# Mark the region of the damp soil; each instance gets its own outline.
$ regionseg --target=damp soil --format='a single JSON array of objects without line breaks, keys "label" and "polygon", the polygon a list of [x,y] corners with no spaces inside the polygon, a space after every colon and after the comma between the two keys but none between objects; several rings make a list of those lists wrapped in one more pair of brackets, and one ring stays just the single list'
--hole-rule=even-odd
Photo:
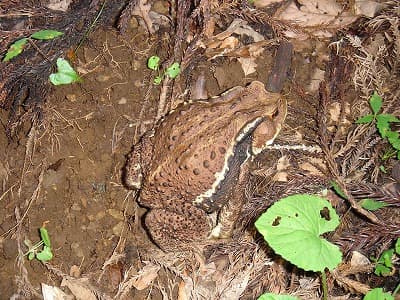
[{"label": "damp soil", "polygon": [[[144,30],[138,27],[122,36],[111,28],[103,28],[90,35],[84,47],[78,51],[74,65],[82,76],[83,83],[52,88],[51,94],[42,108],[42,112],[34,124],[28,121],[14,140],[9,140],[2,129],[0,133],[0,231],[2,235],[0,241],[0,299],[8,299],[16,290],[15,276],[22,273],[16,261],[18,250],[17,237],[35,242],[39,240],[38,228],[45,222],[50,234],[54,256],[51,264],[66,274],[75,275],[76,269],[82,275],[91,275],[99,280],[103,292],[111,294],[115,291],[125,268],[119,264],[102,272],[104,264],[116,248],[123,247],[126,253],[125,261],[140,263],[139,253],[156,248],[147,237],[141,223],[141,216],[145,210],[137,207],[133,193],[124,187],[122,179],[126,157],[132,146],[146,129],[151,128],[156,116],[160,87],[152,84],[154,73],[146,67],[146,59],[154,53],[165,58],[168,54],[154,46],[157,42],[149,38]],[[275,48],[271,46],[257,61],[257,72],[246,77],[236,59],[220,59],[196,65],[191,81],[195,81],[197,75],[206,70],[206,88],[209,96],[214,96],[236,85],[244,85],[254,80],[265,81],[270,70]],[[292,77],[306,85],[311,84],[310,73],[320,62],[311,55],[315,49],[311,46],[300,53],[295,53]],[[60,280],[40,262],[33,260],[25,263],[28,279],[38,291],[41,283],[59,286]],[[297,131],[296,121],[301,123],[303,116],[293,116],[294,108],[290,112],[289,125],[285,126],[283,136],[290,131]],[[152,299],[162,298],[157,291],[132,292],[132,299],[143,299],[145,295]],[[292,99],[290,103],[291,107],[302,106],[300,100]],[[1,111],[0,118],[4,125],[7,119],[7,112]],[[283,93],[290,94],[289,84]],[[23,224],[18,227],[17,214]]]}]

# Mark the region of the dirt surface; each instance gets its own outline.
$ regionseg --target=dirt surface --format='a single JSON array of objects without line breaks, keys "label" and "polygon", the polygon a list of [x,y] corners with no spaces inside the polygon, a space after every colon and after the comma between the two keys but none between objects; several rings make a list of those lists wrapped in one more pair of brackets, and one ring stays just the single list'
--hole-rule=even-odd
[{"label": "dirt surface", "polygon": [[[78,53],[74,65],[83,78],[83,83],[53,88],[51,95],[43,107],[43,112],[33,124],[27,121],[24,128],[13,142],[8,140],[4,131],[0,130],[0,232],[0,299],[8,299],[21,287],[15,283],[28,279],[40,295],[40,283],[60,286],[59,272],[78,278],[88,276],[104,294],[110,295],[115,293],[128,265],[140,270],[143,265],[139,254],[159,251],[150,241],[142,227],[141,216],[145,210],[137,206],[134,193],[123,186],[122,171],[131,147],[145,130],[151,128],[155,121],[161,87],[152,84],[154,73],[146,67],[147,58],[154,54],[166,58],[165,49],[156,48],[157,40],[149,38],[146,30],[134,24],[124,37],[111,28],[103,28],[90,35],[84,47]],[[329,51],[326,44],[316,44],[312,42],[295,51],[290,81],[286,84],[283,92],[289,99],[289,117],[277,142],[297,141],[314,147],[316,139],[315,127],[316,103],[311,95],[309,104],[301,97],[294,97],[308,92],[316,94],[312,79],[315,69],[324,67]],[[198,75],[205,70],[207,92],[209,96],[217,95],[234,86],[245,85],[253,80],[265,81],[271,66],[276,46],[270,45],[257,60],[257,72],[245,77],[238,60],[226,58],[205,62],[196,67],[189,81],[194,83]],[[50,234],[54,256],[49,267],[35,260],[28,262],[25,257],[24,266],[16,259],[18,254],[17,236],[34,241],[39,241],[38,229],[45,221]],[[154,289],[130,291],[130,299],[161,299],[161,293]],[[274,164],[281,156],[278,150],[273,155],[256,161],[256,168],[261,169]],[[115,251],[122,249],[125,254],[125,259],[108,267],[102,267]],[[1,111],[0,119],[4,125],[7,119],[7,112]],[[175,282],[171,292],[176,295],[178,286]],[[300,156],[295,164],[302,164]],[[267,179],[267,175],[255,174]]]}]

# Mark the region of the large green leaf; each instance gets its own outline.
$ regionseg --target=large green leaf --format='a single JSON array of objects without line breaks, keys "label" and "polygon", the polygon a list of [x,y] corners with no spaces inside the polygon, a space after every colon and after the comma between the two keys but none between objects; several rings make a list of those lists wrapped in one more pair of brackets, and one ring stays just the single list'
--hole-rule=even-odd
[{"label": "large green leaf", "polygon": [[256,221],[255,226],[275,252],[287,260],[299,267],[307,271],[323,272],[327,267],[330,270],[334,269],[342,260],[342,254],[337,246],[320,237],[321,234],[334,230],[339,225],[339,217],[328,201],[316,196],[304,194],[289,196],[275,203]]},{"label": "large green leaf", "polygon": [[27,38],[23,38],[14,42],[9,48],[4,58],[3,57],[3,62],[9,61],[11,59],[20,54],[23,50],[28,40]]},{"label": "large green leaf", "polygon": [[394,300],[394,297],[390,294],[385,292],[384,293],[382,288],[375,288],[373,289],[367,293],[363,299],[364,300]]},{"label": "large green leaf", "polygon": [[57,61],[57,73],[54,73],[49,76],[49,78],[52,84],[57,85],[68,84],[81,81],[81,79],[77,73],[75,71],[70,65],[68,61],[62,58],[58,58]]}]

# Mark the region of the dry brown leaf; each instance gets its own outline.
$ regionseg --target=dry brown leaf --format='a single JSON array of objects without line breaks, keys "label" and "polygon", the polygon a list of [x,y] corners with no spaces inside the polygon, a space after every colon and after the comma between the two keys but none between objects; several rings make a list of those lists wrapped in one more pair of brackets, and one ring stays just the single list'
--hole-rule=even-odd
[{"label": "dry brown leaf", "polygon": [[67,11],[69,6],[72,1],[73,0],[50,0],[46,7],[52,10],[63,11]]},{"label": "dry brown leaf", "polygon": [[245,75],[246,76],[255,72],[256,72],[257,63],[255,62],[255,58],[238,58],[238,60]]},{"label": "dry brown leaf", "polygon": [[[309,32],[319,37],[330,37],[334,31],[350,24],[355,21],[358,17],[343,10],[341,6],[335,0],[299,0],[300,7],[293,2],[286,7],[286,9],[274,16],[281,20],[291,22],[305,29],[308,29]],[[287,32],[287,36],[302,38],[305,36],[301,36],[293,32]],[[332,32],[328,31],[332,29]]]},{"label": "dry brown leaf", "polygon": [[368,265],[371,263],[368,258],[364,255],[357,251],[354,251],[353,250],[351,259],[350,264],[353,267],[357,267],[363,265]]},{"label": "dry brown leaf", "polygon": [[64,277],[61,283],[62,288],[64,286],[68,287],[68,288],[75,297],[78,300],[95,300],[97,299],[95,295],[90,288],[88,281],[89,280],[85,278],[77,279],[70,277]]},{"label": "dry brown leaf", "polygon": [[151,263],[147,263],[139,272],[139,273],[134,281],[132,285],[137,289],[140,290],[147,288],[158,275],[158,271],[160,270],[160,266]]},{"label": "dry brown leaf", "polygon": [[239,40],[236,37],[230,36],[220,42],[219,48],[226,49],[232,49],[236,48],[239,44]]},{"label": "dry brown leaf", "polygon": [[43,299],[46,300],[72,300],[75,298],[71,295],[68,295],[62,291],[62,290],[55,286],[51,286],[43,283],[41,284]]},{"label": "dry brown leaf", "polygon": [[310,157],[308,162],[304,162],[299,165],[299,166],[301,169],[310,173],[310,175],[319,176],[323,176],[323,173],[319,170],[326,170],[326,168],[325,164],[323,160],[319,158]]},{"label": "dry brown leaf", "polygon": [[312,93],[318,91],[320,83],[324,80],[325,72],[325,71],[315,67],[313,75],[311,76],[311,80],[310,84],[306,88],[308,92]]},{"label": "dry brown leaf", "polygon": [[152,21],[149,15],[151,7],[151,4],[146,2],[148,1],[146,0],[139,0],[139,1],[132,12],[133,15],[136,15],[142,18],[145,23],[148,30],[150,34],[154,34],[155,32]]},{"label": "dry brown leaf", "polygon": [[280,2],[284,2],[281,0],[255,0],[254,2],[254,6],[258,8],[261,8],[266,7],[272,4]]},{"label": "dry brown leaf", "polygon": [[371,18],[377,15],[378,12],[382,9],[384,5],[375,1],[363,0],[355,0],[354,6],[354,10],[357,15],[363,15]]}]

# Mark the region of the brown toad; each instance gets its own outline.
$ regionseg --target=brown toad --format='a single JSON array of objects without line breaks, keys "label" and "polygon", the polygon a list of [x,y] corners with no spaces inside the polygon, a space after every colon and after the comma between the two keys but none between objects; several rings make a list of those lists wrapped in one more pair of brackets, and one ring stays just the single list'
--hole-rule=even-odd
[{"label": "brown toad", "polygon": [[[263,83],[255,81],[246,87],[236,87],[217,97],[204,101],[200,100],[181,105],[171,112],[151,131],[146,133],[134,147],[128,159],[126,170],[126,182],[129,187],[140,189],[139,203],[150,209],[145,218],[145,224],[153,239],[161,248],[166,249],[205,239],[209,235],[218,238],[230,237],[235,222],[241,210],[244,199],[244,187],[248,174],[247,162],[250,157],[257,154],[273,141],[279,132],[286,116],[287,104],[280,94],[266,91]],[[210,214],[214,212],[219,213],[217,227],[211,220]]]}]

